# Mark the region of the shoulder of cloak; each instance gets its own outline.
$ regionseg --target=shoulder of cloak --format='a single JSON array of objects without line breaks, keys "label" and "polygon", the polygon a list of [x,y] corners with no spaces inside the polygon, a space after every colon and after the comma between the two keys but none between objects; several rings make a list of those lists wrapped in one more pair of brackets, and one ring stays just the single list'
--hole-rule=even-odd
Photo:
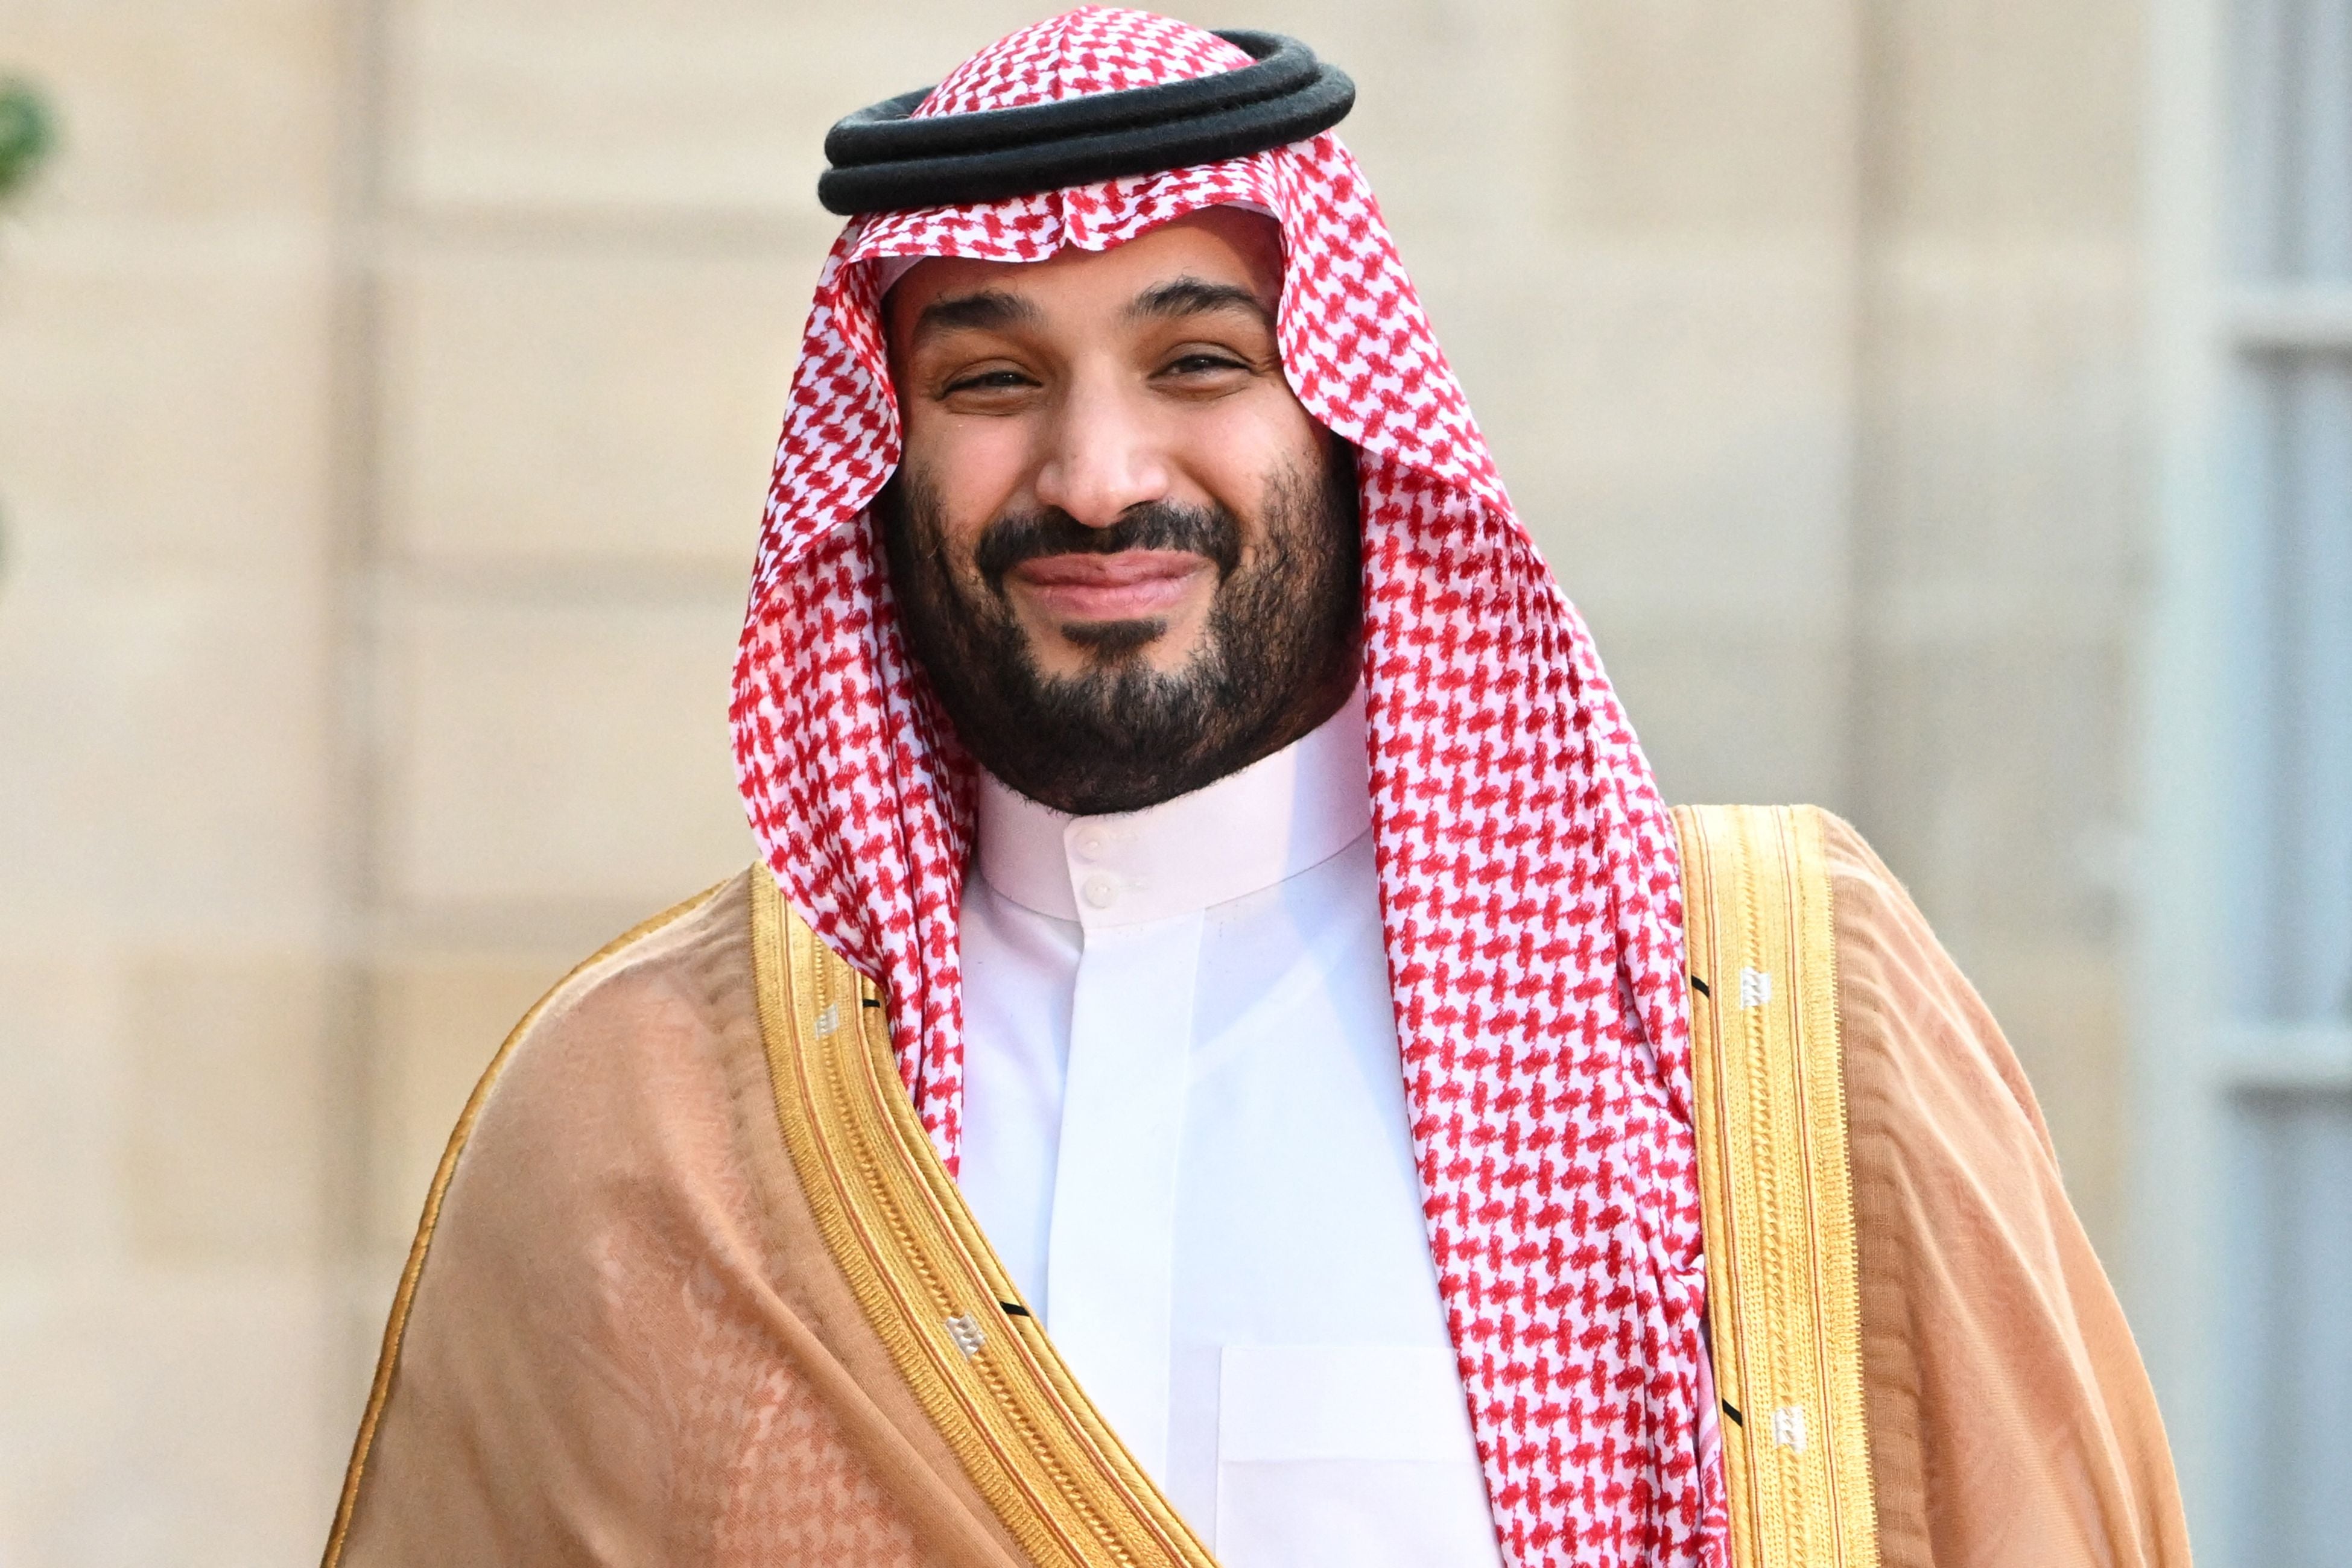
[{"label": "shoulder of cloak", "polygon": [[2152,1392],[2116,1298],[2065,1193],[2048,1131],[2013,1050],[1898,881],[1849,824],[1829,816],[1825,829],[1857,1248],[1865,1407],[1882,1561],[1889,1568],[2019,1563],[2185,1565],[2189,1559],[2178,1489]]},{"label": "shoulder of cloak", "polygon": [[749,915],[755,867],[634,930],[583,964],[534,1006],[499,1051],[450,1139],[398,1291],[325,1563],[729,1562],[1000,1563],[993,1526],[896,1375],[815,1228],[782,1140],[757,1011]]}]

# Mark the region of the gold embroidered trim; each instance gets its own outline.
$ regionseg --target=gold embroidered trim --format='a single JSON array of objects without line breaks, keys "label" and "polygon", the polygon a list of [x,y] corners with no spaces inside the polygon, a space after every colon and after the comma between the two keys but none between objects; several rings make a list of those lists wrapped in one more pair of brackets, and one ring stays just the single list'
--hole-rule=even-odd
[{"label": "gold embroidered trim", "polygon": [[1713,1364],[1723,1409],[1723,1446],[1734,1563],[1740,1568],[1874,1568],[1879,1561],[1864,1406],[1856,1248],[1836,998],[1834,943],[1822,819],[1811,808],[1703,807],[1675,810],[1681,844],[1692,1010],[1695,1095]]},{"label": "gold embroidered trim", "polygon": [[1213,1566],[1214,1561],[1093,1408],[1020,1297],[931,1147],[895,1067],[885,1012],[873,988],[822,944],[785,903],[763,867],[752,871],[753,946],[759,1013],[783,1136],[824,1240],[902,1376],[995,1514],[1040,1568]]},{"label": "gold embroidered trim", "polygon": [[369,1398],[360,1425],[321,1567],[336,1568],[347,1540],[365,1469],[396,1368],[405,1327],[448,1185],[480,1113],[514,1048],[558,995],[591,969],[704,905],[724,886],[722,882],[625,932],[569,971],[528,1009],[497,1051],[470,1095],[445,1148],[428,1192],[419,1226],[404,1265],[386,1325]]}]

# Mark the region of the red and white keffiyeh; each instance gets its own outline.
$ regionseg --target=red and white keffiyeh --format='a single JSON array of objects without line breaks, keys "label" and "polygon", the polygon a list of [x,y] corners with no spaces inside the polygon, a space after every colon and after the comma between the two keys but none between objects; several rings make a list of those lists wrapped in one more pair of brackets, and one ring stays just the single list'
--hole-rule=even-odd
[{"label": "red and white keffiyeh", "polygon": [[[1670,821],[1585,631],[1519,524],[1356,163],[1330,132],[1265,154],[984,204],[874,214],[849,223],[821,271],[774,470],[731,706],[741,789],[767,862],[797,911],[844,956],[887,989],[900,1068],[926,1126],[952,1169],[959,1144],[962,1048],[957,916],[974,820],[969,764],[942,724],[898,627],[877,543],[863,512],[901,455],[878,309],[880,258],[928,256],[1034,261],[1066,246],[1100,251],[1203,205],[1244,203],[1276,216],[1286,255],[1277,335],[1290,382],[1308,411],[1360,450],[1373,810],[1395,1013],[1430,1239],[1502,1542],[1517,1565],[1721,1563],[1722,1486],[1698,1458],[1704,1275],[1695,1160],[1678,868]],[[1035,103],[1236,69],[1249,57],[1205,30],[1145,13],[1088,6],[1015,32],[959,66],[917,112],[933,116]]]}]

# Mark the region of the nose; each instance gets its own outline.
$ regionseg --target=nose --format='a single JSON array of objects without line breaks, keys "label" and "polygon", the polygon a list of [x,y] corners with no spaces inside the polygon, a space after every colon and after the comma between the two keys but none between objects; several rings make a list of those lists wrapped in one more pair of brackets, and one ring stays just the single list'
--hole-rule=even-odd
[{"label": "nose", "polygon": [[1162,442],[1149,414],[1112,388],[1073,386],[1045,436],[1045,456],[1033,480],[1036,498],[1091,528],[1109,528],[1134,506],[1167,497],[1171,472]]}]

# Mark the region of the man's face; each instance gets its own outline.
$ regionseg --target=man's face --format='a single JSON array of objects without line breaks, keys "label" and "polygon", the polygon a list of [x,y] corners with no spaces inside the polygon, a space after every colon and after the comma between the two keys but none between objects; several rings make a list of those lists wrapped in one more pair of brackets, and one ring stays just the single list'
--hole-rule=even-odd
[{"label": "man's face", "polygon": [[967,746],[1006,782],[1049,804],[1081,811],[1133,810],[1203,785],[1302,735],[1343,701],[1354,679],[1359,566],[1352,455],[1309,416],[1284,378],[1273,324],[1281,276],[1278,235],[1270,219],[1210,208],[1101,254],[1069,251],[1031,265],[929,260],[910,270],[888,297],[886,319],[906,443],[903,467],[877,503],[906,632]]}]

